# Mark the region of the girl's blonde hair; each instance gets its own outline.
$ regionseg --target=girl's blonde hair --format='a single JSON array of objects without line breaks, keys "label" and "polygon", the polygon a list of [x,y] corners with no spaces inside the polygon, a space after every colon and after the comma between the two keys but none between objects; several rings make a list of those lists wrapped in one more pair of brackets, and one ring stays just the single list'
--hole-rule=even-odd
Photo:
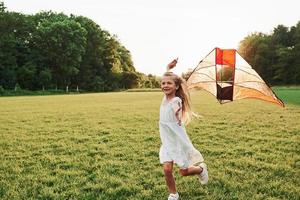
[{"label": "girl's blonde hair", "polygon": [[165,72],[163,76],[171,77],[174,82],[175,82],[176,87],[178,87],[178,89],[176,91],[175,96],[179,97],[182,101],[182,121],[185,123],[183,124],[187,124],[191,121],[193,114],[191,107],[191,103],[190,96],[185,80],[177,75],[171,72]]}]

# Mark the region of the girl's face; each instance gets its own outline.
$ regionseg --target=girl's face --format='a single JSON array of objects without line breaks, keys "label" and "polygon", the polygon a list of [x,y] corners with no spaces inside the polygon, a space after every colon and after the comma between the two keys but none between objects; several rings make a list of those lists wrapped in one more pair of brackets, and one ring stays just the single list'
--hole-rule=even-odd
[{"label": "girl's face", "polygon": [[165,95],[173,95],[173,94],[175,95],[177,88],[175,83],[171,76],[163,76],[162,79],[161,84],[161,88]]}]

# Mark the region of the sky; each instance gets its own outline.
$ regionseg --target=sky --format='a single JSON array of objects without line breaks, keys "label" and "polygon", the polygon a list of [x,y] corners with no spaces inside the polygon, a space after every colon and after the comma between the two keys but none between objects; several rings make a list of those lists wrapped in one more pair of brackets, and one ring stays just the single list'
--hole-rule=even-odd
[{"label": "sky", "polygon": [[238,48],[239,42],[248,35],[255,32],[262,32],[270,35],[275,27],[280,24],[290,27],[295,25],[300,19],[300,0],[294,0],[180,0],[22,0],[4,0],[5,5],[9,11],[20,12],[26,14],[34,14],[41,11],[47,11],[62,12],[66,14],[82,15],[91,19],[101,26],[101,28],[117,36],[119,40],[131,53],[134,64],[137,71],[147,74],[161,75],[165,72],[167,64],[173,59],[178,57],[178,63],[173,71],[178,74],[185,72],[190,68],[196,67],[199,62],[215,47],[226,48]]}]

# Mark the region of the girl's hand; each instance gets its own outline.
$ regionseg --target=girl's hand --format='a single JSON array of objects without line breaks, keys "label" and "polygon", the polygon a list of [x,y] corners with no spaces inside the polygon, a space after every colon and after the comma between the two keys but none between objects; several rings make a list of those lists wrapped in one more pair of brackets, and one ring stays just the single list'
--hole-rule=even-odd
[{"label": "girl's hand", "polygon": [[167,65],[167,71],[168,71],[176,66],[177,62],[178,62],[178,58],[175,59]]},{"label": "girl's hand", "polygon": [[179,120],[178,123],[179,126],[181,126],[181,120]]}]

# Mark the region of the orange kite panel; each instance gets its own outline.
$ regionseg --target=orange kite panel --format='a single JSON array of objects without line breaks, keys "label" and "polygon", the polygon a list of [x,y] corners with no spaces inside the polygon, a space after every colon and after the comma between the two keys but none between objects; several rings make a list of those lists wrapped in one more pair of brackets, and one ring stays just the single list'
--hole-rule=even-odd
[{"label": "orange kite panel", "polygon": [[236,86],[235,86],[233,98],[233,100],[249,98],[254,98],[259,99],[273,103],[274,103],[280,106],[284,107],[284,105],[282,101],[274,97],[270,96],[268,96],[257,90],[251,88],[247,88]]},{"label": "orange kite panel", "polygon": [[233,67],[235,67],[235,56],[236,50],[234,49],[223,49],[223,50],[219,48],[216,48],[216,64],[223,65],[227,65]]}]

